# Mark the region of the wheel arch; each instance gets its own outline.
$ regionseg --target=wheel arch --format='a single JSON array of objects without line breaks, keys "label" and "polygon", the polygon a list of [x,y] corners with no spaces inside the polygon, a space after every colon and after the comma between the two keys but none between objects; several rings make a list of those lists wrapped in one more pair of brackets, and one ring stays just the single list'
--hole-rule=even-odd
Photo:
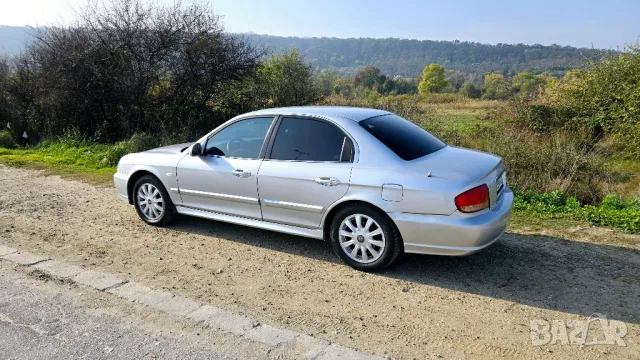
[{"label": "wheel arch", "polygon": [[371,202],[363,200],[355,199],[345,199],[344,201],[338,202],[332,205],[328,210],[326,214],[323,219],[322,225],[323,235],[323,240],[329,241],[330,239],[331,225],[335,216],[339,211],[345,207],[350,205],[359,204],[371,207],[377,210],[382,214],[387,217],[394,226],[396,226],[392,219],[388,215],[386,211],[379,206]]},{"label": "wheel arch", "polygon": [[152,175],[162,183],[158,175],[149,169],[144,168],[140,168],[135,170],[131,173],[127,182],[127,194],[129,199],[129,203],[133,206],[133,188],[138,180],[142,177],[146,175]]}]

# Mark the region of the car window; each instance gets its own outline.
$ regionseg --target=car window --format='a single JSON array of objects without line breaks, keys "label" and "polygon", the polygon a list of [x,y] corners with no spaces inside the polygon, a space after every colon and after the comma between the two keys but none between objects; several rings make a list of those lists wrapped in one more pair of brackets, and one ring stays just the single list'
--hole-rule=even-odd
[{"label": "car window", "polygon": [[409,121],[402,118],[396,115],[390,114],[372,118],[359,122],[360,125],[396,154],[403,159],[409,161],[432,153],[443,148],[447,145],[425,130]]},{"label": "car window", "polygon": [[350,139],[340,130],[336,127],[323,121],[310,119],[298,118],[289,118],[285,117],[282,120],[277,132],[272,149],[271,158],[281,160],[320,161],[334,161],[338,162],[343,161],[348,162],[352,161],[352,145]]},{"label": "car window", "polygon": [[233,123],[215,134],[206,141],[205,152],[206,155],[214,155],[230,157],[251,158],[258,158],[266,135],[274,117],[266,117],[264,118],[255,118],[243,120]]}]

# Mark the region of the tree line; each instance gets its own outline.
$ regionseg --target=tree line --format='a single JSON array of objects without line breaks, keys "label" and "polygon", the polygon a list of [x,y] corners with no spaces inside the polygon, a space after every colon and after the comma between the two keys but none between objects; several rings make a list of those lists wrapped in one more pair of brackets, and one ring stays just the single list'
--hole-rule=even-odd
[{"label": "tree line", "polygon": [[253,44],[262,45],[277,52],[282,49],[297,48],[316,68],[334,70],[343,75],[353,75],[364,66],[371,64],[379,68],[387,75],[412,77],[419,76],[425,64],[436,63],[450,70],[482,76],[487,73],[499,73],[507,78],[521,72],[531,72],[537,74],[544,72],[553,76],[562,76],[566,71],[583,65],[586,60],[599,56],[600,50],[554,45],[497,44],[493,45],[461,41],[451,41],[413,40],[389,38],[385,39],[359,38],[342,39],[336,38],[311,38],[285,37],[252,34],[247,37]]},{"label": "tree line", "polygon": [[466,97],[476,99],[480,98],[492,100],[508,100],[517,95],[524,95],[530,97],[536,97],[543,89],[548,84],[555,82],[557,78],[541,74],[536,75],[530,72],[521,72],[511,76],[495,73],[489,73],[478,76],[445,69],[442,65],[433,63],[424,67],[421,76],[415,77],[391,77],[382,73],[381,69],[372,65],[368,65],[362,68],[353,76],[343,76],[332,70],[325,70],[318,73],[317,78],[325,96],[335,95],[350,98],[364,98],[368,96],[387,95],[446,93],[458,93]]}]

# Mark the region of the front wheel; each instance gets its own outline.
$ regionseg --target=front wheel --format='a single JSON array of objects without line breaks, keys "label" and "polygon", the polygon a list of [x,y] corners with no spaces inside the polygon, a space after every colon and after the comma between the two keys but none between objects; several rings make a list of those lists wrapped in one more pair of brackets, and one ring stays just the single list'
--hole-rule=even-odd
[{"label": "front wheel", "polygon": [[402,239],[395,225],[385,214],[373,207],[362,204],[353,204],[339,210],[333,220],[331,231],[331,240],[334,251],[348,264],[355,269],[365,271],[379,271],[391,265],[398,257],[402,250]]},{"label": "front wheel", "polygon": [[177,213],[175,207],[162,183],[155,177],[151,175],[146,175],[138,179],[133,188],[134,205],[140,218],[147,223],[156,226],[163,226],[169,223],[175,218]]}]

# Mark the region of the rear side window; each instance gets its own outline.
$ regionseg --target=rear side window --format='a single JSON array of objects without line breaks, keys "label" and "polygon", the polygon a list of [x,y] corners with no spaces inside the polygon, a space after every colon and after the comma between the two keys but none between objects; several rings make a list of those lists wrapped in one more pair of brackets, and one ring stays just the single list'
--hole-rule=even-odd
[{"label": "rear side window", "polygon": [[323,121],[310,119],[298,118],[288,118],[286,117],[281,120],[273,145],[270,158],[280,160],[321,161],[351,162],[353,149],[350,139],[340,130],[336,127]]},{"label": "rear side window", "polygon": [[441,149],[447,145],[420,127],[396,115],[390,114],[372,118],[359,122],[360,125],[400,157],[407,161],[416,159],[432,153]]}]

